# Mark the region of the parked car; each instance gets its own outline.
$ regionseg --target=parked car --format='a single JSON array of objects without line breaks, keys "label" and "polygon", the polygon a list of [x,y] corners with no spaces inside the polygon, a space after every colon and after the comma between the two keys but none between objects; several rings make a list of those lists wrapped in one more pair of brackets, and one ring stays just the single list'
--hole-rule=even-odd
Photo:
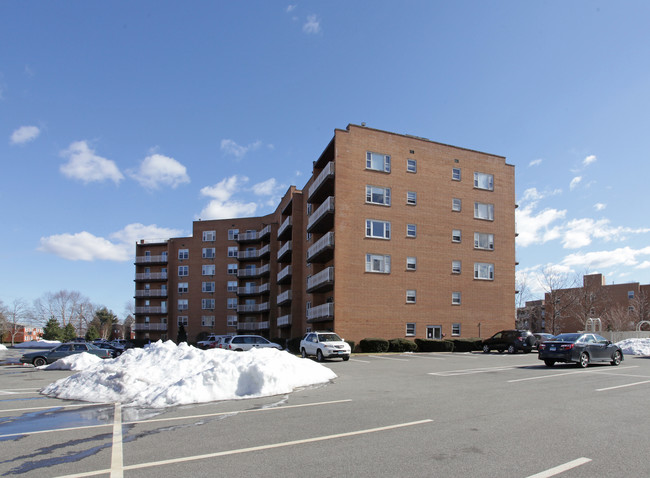
[{"label": "parked car", "polygon": [[234,335],[236,336],[227,337],[224,342],[222,348],[229,350],[240,351],[246,351],[255,348],[275,348],[282,351],[282,348],[279,344],[271,342],[262,336],[254,335]]},{"label": "parked car", "polygon": [[531,332],[527,330],[503,330],[498,332],[488,339],[483,340],[483,344],[482,348],[484,353],[488,353],[492,350],[496,350],[500,353],[506,351],[511,354],[521,350],[528,354],[532,349],[535,343],[535,338]]},{"label": "parked car", "polygon": [[313,332],[305,335],[300,343],[300,349],[302,357],[305,358],[308,356],[316,356],[318,362],[322,362],[325,358],[340,357],[345,361],[349,360],[351,352],[351,348],[349,344],[345,342],[342,338],[335,333],[331,332]]},{"label": "parked car", "polygon": [[199,341],[197,343],[197,347],[205,349],[210,348],[212,344],[216,342],[220,339],[227,336],[223,335],[209,335],[205,340]]},{"label": "parked car", "polygon": [[219,336],[216,340],[210,343],[207,348],[223,348],[224,344],[226,341],[226,339],[230,339],[231,336]]},{"label": "parked car", "polygon": [[103,341],[105,342],[100,342],[93,344],[97,347],[101,349],[109,350],[110,351],[113,358],[117,357],[122,354],[125,350],[123,347],[114,345],[114,344],[107,342]]},{"label": "parked car", "polygon": [[545,333],[535,333],[533,334],[536,340],[535,347],[536,347],[540,346],[538,345],[553,338],[554,336],[553,334]]},{"label": "parked car", "polygon": [[41,366],[52,363],[61,358],[85,352],[98,356],[103,359],[112,358],[111,350],[101,349],[94,345],[89,343],[74,343],[65,343],[51,349],[32,352],[24,354],[20,359],[21,363],[32,364],[35,366]]},{"label": "parked car", "polygon": [[621,348],[599,335],[588,333],[564,333],[556,336],[551,340],[545,342],[539,345],[538,350],[538,358],[550,367],[559,362],[563,362],[567,363],[572,362],[583,368],[587,367],[591,362],[609,362],[616,367],[624,360]]}]

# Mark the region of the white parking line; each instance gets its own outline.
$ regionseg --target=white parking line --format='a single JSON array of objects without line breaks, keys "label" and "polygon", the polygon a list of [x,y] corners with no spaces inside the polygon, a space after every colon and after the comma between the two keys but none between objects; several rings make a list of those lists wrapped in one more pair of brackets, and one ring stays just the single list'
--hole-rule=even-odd
[{"label": "white parking line", "polygon": [[527,478],[547,478],[552,477],[576,467],[583,465],[592,461],[591,459],[583,457],[566,463],[558,466],[536,474],[528,476]]},{"label": "white parking line", "polygon": [[468,375],[470,374],[485,373],[499,371],[503,371],[515,369],[521,367],[511,366],[504,366],[500,367],[479,368],[471,369],[464,369],[438,372],[434,372],[428,373],[429,375],[449,377],[450,376]]},{"label": "white parking line", "polygon": [[376,355],[377,356],[373,356],[373,358],[378,359],[390,360],[397,361],[407,361],[409,360],[396,358]]},{"label": "white parking line", "polygon": [[28,407],[12,409],[4,409],[0,410],[0,413],[16,412],[51,409],[63,409],[84,407],[99,406],[106,405],[110,405],[107,403],[101,403],[87,403],[71,405],[54,405],[39,407]]},{"label": "white parking line", "polygon": [[123,444],[122,431],[121,408],[121,403],[115,403],[113,427],[112,453],[111,456],[111,465],[110,478],[123,478]]},{"label": "white parking line", "polygon": [[27,389],[10,389],[0,390],[0,395],[12,395],[33,394],[37,394],[39,393],[39,389],[29,388],[30,389],[25,388]]},{"label": "white parking line", "polygon": [[405,356],[419,358],[433,360],[444,360],[446,359],[442,357],[438,357],[431,355],[411,354],[406,355],[404,354],[401,356]]},{"label": "white parking line", "polygon": [[[419,425],[434,422],[430,419],[423,420],[392,425],[332,435],[322,436],[299,440],[290,441],[252,447],[205,454],[151,462],[124,466],[124,470],[128,471],[133,470],[200,460],[272,449],[324,441],[329,440],[361,435],[378,432]],[[97,470],[95,471],[77,474],[65,475],[58,478],[77,478],[93,476],[109,473],[111,470]]]},{"label": "white parking line", "polygon": [[591,374],[623,376],[630,376],[623,373],[630,368],[636,368],[639,366],[626,366],[620,373],[608,372],[601,370],[594,370],[582,369],[575,371],[559,373],[553,373],[545,374],[540,376],[528,377],[519,379],[515,379],[507,381],[507,383],[512,383],[525,381],[538,380],[542,379],[560,377],[568,375],[584,373]]},{"label": "white parking line", "polygon": [[596,389],[597,392],[603,391],[607,391],[616,389],[629,387],[643,384],[650,383],[650,380],[646,381],[638,382],[622,385],[609,387],[600,389]]}]

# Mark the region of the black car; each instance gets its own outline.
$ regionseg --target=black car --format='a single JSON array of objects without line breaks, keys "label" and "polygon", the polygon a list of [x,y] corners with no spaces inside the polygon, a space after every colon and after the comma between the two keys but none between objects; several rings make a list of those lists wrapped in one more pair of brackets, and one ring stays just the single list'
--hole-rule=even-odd
[{"label": "black car", "polygon": [[506,351],[511,354],[521,350],[525,353],[529,353],[537,341],[531,332],[527,330],[503,330],[498,332],[488,339],[483,340],[483,344],[482,348],[484,353],[488,353],[492,350],[496,350],[500,353]]},{"label": "black car", "polygon": [[543,361],[547,366],[551,367],[557,362],[563,362],[567,363],[572,362],[583,368],[588,366],[592,362],[608,362],[615,366],[619,365],[623,359],[623,354],[621,348],[601,336],[590,333],[565,333],[556,336],[551,340],[538,345],[538,358]]}]

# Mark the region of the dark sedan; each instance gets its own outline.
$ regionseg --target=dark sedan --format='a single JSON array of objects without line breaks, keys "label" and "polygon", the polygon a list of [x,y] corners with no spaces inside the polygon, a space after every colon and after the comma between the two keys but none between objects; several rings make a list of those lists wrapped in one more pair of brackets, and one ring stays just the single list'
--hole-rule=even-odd
[{"label": "dark sedan", "polygon": [[593,362],[608,362],[615,366],[619,365],[623,359],[623,354],[621,348],[601,336],[590,333],[565,333],[556,336],[550,340],[539,344],[538,349],[538,358],[543,361],[549,367],[553,366],[556,362],[575,363],[582,368],[586,367]]},{"label": "dark sedan", "polygon": [[61,358],[85,352],[95,355],[103,359],[112,358],[111,351],[99,348],[92,344],[88,343],[65,343],[48,350],[41,350],[24,354],[20,360],[24,364],[32,364],[37,367],[52,363]]}]

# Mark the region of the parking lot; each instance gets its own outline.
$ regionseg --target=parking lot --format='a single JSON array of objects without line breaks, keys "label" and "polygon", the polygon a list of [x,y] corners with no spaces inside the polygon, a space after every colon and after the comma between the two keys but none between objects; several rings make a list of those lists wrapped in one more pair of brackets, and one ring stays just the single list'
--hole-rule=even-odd
[{"label": "parking lot", "polygon": [[91,404],[53,399],[39,395],[38,389],[73,372],[35,370],[32,366],[10,365],[0,367],[0,476],[248,476],[308,476],[333,477],[407,476],[411,477],[460,476],[541,477],[648,476],[647,455],[650,359],[627,356],[621,366],[595,365],[583,370],[567,364],[548,368],[533,354],[422,354],[353,355],[349,362],[333,361],[324,363],[339,376],[333,383],[266,398],[218,402],[160,410],[135,409],[114,404]]}]

